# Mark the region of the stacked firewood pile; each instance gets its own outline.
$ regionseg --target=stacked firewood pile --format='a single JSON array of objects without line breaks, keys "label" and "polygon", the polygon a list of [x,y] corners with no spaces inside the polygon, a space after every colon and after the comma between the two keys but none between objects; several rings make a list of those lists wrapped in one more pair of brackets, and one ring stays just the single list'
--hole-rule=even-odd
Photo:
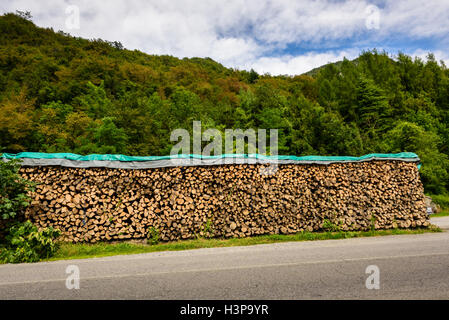
[{"label": "stacked firewood pile", "polygon": [[71,168],[50,166],[36,167],[22,167],[20,172],[26,178],[38,183],[35,192],[31,195],[33,200],[26,214],[39,227],[54,226],[62,231],[64,240],[75,242],[92,242],[110,240],[146,238],[151,230],[159,235],[160,240],[167,241],[200,237],[243,237],[266,234],[289,234],[301,231],[317,231],[331,227],[335,230],[359,230],[420,227],[429,225],[425,205],[423,189],[416,164],[402,161],[371,161],[367,162],[339,163],[325,165],[280,165],[273,175],[261,175],[261,169],[269,165],[252,164],[148,169]]}]

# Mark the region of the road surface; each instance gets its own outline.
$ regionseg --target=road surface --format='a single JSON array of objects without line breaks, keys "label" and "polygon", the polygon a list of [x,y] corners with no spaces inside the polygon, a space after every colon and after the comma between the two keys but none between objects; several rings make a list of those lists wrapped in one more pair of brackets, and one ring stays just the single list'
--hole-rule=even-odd
[{"label": "road surface", "polygon": [[[449,230],[439,233],[375,237],[352,239],[281,243],[243,247],[213,248],[173,252],[165,252],[87,259],[12,265],[0,265],[0,299],[215,299],[449,299]],[[80,270],[79,290],[66,288],[67,277],[75,275],[65,273],[71,264]],[[367,289],[367,278],[376,274],[366,273],[368,265],[378,269],[379,289]],[[449,229],[449,217],[431,221]],[[70,285],[77,284],[71,277]]]}]

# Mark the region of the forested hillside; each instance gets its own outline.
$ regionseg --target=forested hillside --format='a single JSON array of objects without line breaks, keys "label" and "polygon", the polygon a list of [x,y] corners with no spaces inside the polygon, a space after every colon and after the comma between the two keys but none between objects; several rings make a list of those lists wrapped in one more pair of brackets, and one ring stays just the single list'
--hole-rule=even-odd
[{"label": "forested hillside", "polygon": [[374,51],[365,52],[352,62],[347,60],[315,70],[312,75],[284,76],[259,75],[253,71],[242,71],[229,69],[208,58],[179,59],[171,56],[156,56],[124,49],[120,43],[77,38],[63,33],[37,27],[31,21],[13,14],[0,16],[0,152],[15,152],[26,151],[90,153],[118,153],[130,155],[168,155],[171,149],[170,132],[177,127],[192,130],[192,120],[201,120],[204,128],[279,128],[280,154],[301,155],[360,155],[375,152],[416,152],[423,161],[421,173],[427,192],[445,193],[449,181],[449,71],[430,54],[426,62],[400,53],[393,60],[387,53]]}]

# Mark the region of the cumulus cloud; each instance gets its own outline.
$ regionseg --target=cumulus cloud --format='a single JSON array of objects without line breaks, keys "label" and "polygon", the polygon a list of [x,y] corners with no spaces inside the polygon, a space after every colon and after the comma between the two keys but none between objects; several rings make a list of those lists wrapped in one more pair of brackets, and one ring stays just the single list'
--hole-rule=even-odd
[{"label": "cumulus cloud", "polygon": [[391,33],[395,33],[419,38],[426,37],[446,37],[449,31],[449,4],[447,1],[435,0],[411,0],[409,1],[389,1],[381,11],[383,30],[383,35],[387,35]]},{"label": "cumulus cloud", "polygon": [[[309,1],[287,0],[231,0],[227,1],[205,0],[172,0],[168,1],[120,0],[99,1],[93,0],[75,0],[71,1],[55,0],[14,0],[0,4],[0,12],[12,12],[16,10],[31,11],[36,25],[62,30],[76,36],[88,38],[100,38],[111,41],[120,41],[127,49],[138,49],[150,54],[168,54],[180,57],[210,57],[229,67],[240,68],[253,68],[260,73],[283,74],[295,74],[304,72],[325,63],[356,56],[359,52],[355,48],[367,48],[392,38],[411,39],[430,38],[434,39],[445,38],[449,31],[449,3],[437,0],[387,1],[345,1],[323,0]],[[65,9],[70,5],[76,5],[80,12],[80,29],[70,29],[66,23],[68,16]],[[443,53],[446,47],[436,48]],[[441,39],[441,45],[446,45],[447,41]],[[397,48],[407,52],[406,48]]]},{"label": "cumulus cloud", "polygon": [[[446,66],[449,66],[449,53],[445,51],[437,50],[432,51],[432,52],[437,62],[443,61]],[[408,54],[413,57],[418,57],[425,61],[427,60],[427,57],[430,52],[429,50],[418,49]]]},{"label": "cumulus cloud", "polygon": [[329,63],[343,60],[343,58],[352,59],[356,58],[360,52],[359,50],[355,49],[347,50],[335,52],[332,51],[319,53],[310,52],[302,55],[296,56],[285,55],[281,57],[262,57],[258,58],[254,61],[248,63],[245,67],[248,69],[252,68],[259,73],[268,73],[277,75],[281,74],[285,75],[300,74],[307,72],[316,67]]}]

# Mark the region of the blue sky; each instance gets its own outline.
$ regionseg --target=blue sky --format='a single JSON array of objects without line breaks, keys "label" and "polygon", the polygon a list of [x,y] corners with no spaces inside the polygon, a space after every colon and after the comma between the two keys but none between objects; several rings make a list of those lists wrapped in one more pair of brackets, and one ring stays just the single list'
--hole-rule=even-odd
[{"label": "blue sky", "polygon": [[34,21],[37,25],[67,32],[73,35],[91,39],[100,38],[111,41],[120,41],[127,49],[137,49],[150,54],[167,54],[179,57],[210,57],[228,67],[243,69],[253,68],[260,73],[283,74],[300,74],[326,63],[340,60],[344,57],[351,59],[357,57],[361,51],[375,48],[389,52],[393,56],[400,52],[425,59],[428,52],[433,52],[438,60],[449,62],[449,18],[449,1],[440,0],[382,1],[350,1],[328,0],[305,1],[295,0],[230,0],[226,1],[208,0],[146,0],[111,0],[107,1],[87,0],[64,1],[60,0],[14,0],[0,4],[0,12],[31,11]]}]

